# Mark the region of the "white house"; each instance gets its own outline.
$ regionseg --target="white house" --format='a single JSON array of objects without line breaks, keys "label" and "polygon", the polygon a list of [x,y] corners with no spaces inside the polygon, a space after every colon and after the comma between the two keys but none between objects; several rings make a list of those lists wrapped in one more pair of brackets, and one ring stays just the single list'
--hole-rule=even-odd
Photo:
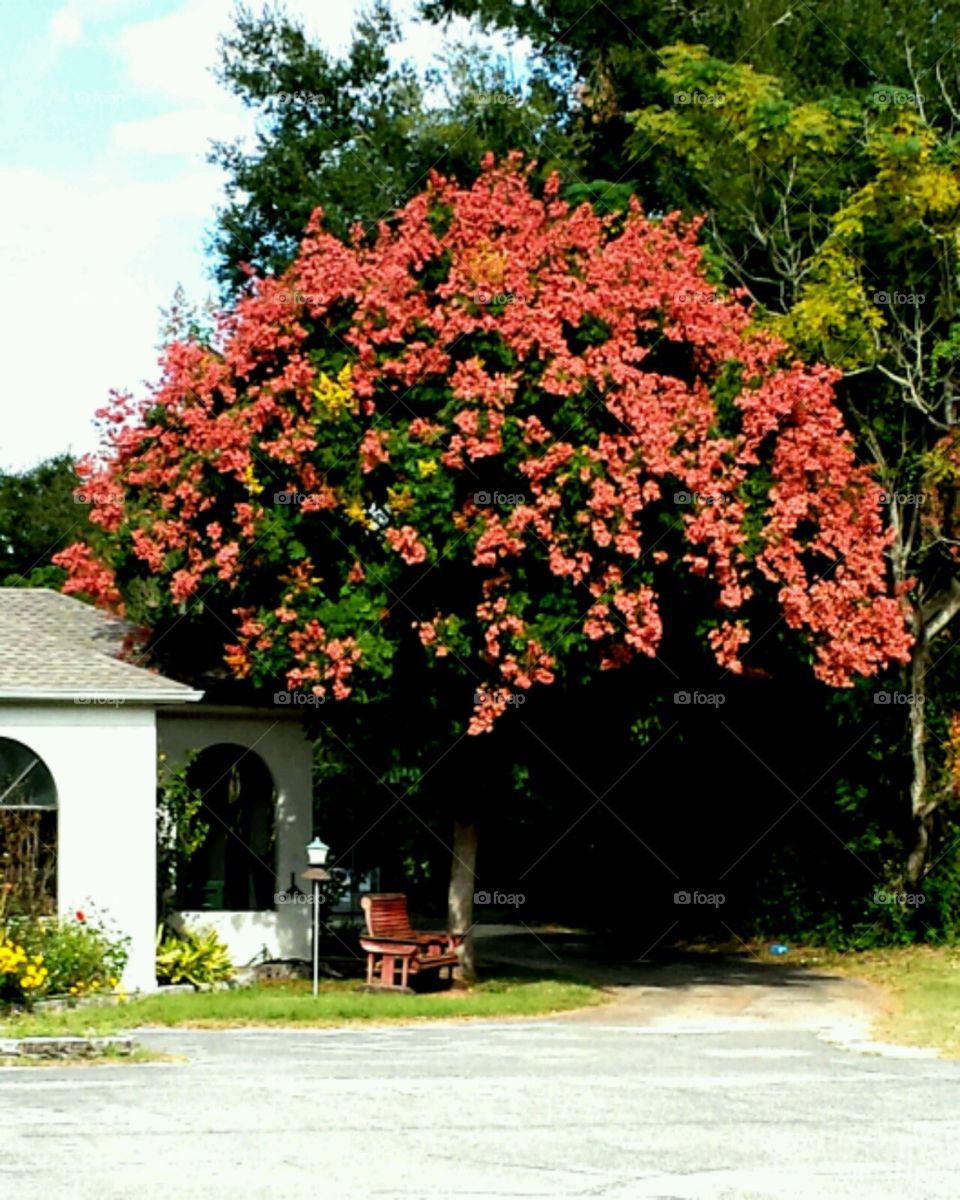
[{"label": "white house", "polygon": [[204,705],[202,693],[119,657],[125,632],[123,621],[48,589],[0,589],[0,807],[18,819],[32,811],[55,870],[56,906],[64,914],[90,910],[103,915],[130,939],[130,955],[123,982],[129,990],[155,987],[154,950],[157,919],[157,768],[174,769],[199,751],[190,769],[190,782],[203,796],[201,816],[211,831],[182,885],[186,924],[215,926],[239,965],[264,952],[271,957],[307,957],[310,919],[304,906],[275,902],[305,865],[304,847],[312,835],[312,747],[290,709],[234,709]]}]

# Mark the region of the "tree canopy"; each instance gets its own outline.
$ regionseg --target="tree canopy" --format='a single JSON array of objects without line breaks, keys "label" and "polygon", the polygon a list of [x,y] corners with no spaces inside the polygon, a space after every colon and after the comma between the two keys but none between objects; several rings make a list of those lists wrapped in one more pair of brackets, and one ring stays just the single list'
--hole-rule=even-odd
[{"label": "tree canopy", "polygon": [[179,340],[166,348],[162,383],[140,407],[123,398],[110,412],[106,458],[90,472],[94,522],[114,536],[99,551],[79,542],[56,557],[69,573],[66,590],[149,613],[158,646],[167,620],[212,609],[231,632],[225,659],[236,676],[340,699],[352,695],[356,681],[389,676],[398,644],[414,632],[430,660],[467,677],[472,732],[488,730],[516,692],[552,682],[558,671],[614,668],[657,651],[664,617],[657,604],[658,574],[679,569],[704,578],[710,642],[720,664],[738,673],[754,589],[773,586],[789,627],[805,632],[818,676],[839,686],[908,654],[903,614],[887,583],[879,486],[858,462],[834,401],[832,372],[792,361],[775,337],[751,330],[748,308],[707,281],[694,226],[647,219],[635,202],[621,222],[559,200],[556,177],[537,198],[518,160],[464,188],[439,176],[371,239],[345,242],[324,230],[319,212],[288,273],[256,280],[224,321],[216,344]]}]

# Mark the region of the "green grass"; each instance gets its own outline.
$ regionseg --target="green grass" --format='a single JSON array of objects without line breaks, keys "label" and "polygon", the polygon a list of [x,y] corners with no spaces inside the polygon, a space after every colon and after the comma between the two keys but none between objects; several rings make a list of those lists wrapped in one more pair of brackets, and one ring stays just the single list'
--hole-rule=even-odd
[{"label": "green grass", "polygon": [[887,1013],[877,1022],[876,1035],[884,1040],[901,1044],[936,1048],[947,1057],[960,1058],[960,949],[916,946],[883,951],[875,951],[846,955],[835,965],[841,972],[863,978],[881,987],[888,996]]},{"label": "green grass", "polygon": [[529,978],[515,975],[488,979],[469,989],[416,994],[357,992],[355,982],[325,981],[314,999],[309,982],[299,982],[210,993],[155,994],[131,1000],[120,1006],[90,1007],[22,1014],[0,1021],[0,1036],[102,1035],[144,1026],[219,1028],[268,1025],[289,1026],[330,1026],[357,1023],[382,1023],[436,1019],[525,1017],[565,1011],[604,1002],[605,993],[593,984],[550,978]]},{"label": "green grass", "polygon": [[[876,986],[881,994],[873,1019],[873,1037],[895,1044],[933,1048],[948,1058],[960,1058],[960,946],[907,946],[843,952],[802,945],[793,945],[789,957],[773,960],[767,959],[765,942],[740,942],[723,945],[725,952],[741,957],[758,959],[774,970],[794,970],[798,968],[861,979]],[[712,947],[699,947],[708,952]]]},{"label": "green grass", "polygon": [[874,1022],[874,1037],[895,1044],[936,1048],[946,1057],[960,1058],[960,947],[903,946],[860,951],[839,952],[798,946],[787,964],[866,980],[881,989],[885,1001]]}]

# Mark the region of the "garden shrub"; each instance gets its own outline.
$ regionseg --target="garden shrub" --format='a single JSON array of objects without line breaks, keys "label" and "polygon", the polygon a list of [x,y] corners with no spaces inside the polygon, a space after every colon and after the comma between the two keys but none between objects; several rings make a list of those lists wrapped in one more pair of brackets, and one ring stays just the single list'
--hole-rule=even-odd
[{"label": "garden shrub", "polygon": [[188,983],[198,987],[226,981],[234,972],[227,947],[221,942],[213,928],[197,930],[169,931],[165,937],[162,923],[157,932],[156,972],[159,981],[172,984]]},{"label": "garden shrub", "polygon": [[71,917],[11,921],[6,936],[37,969],[28,979],[31,983],[42,972],[39,982],[25,990],[21,981],[21,996],[0,992],[0,998],[16,1001],[41,996],[79,996],[117,990],[128,956],[128,938],[118,936],[101,920],[78,911]]}]

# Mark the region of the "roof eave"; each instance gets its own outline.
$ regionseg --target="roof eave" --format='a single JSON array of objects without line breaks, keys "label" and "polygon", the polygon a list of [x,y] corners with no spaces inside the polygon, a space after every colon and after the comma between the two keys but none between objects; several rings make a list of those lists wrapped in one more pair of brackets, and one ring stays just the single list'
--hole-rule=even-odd
[{"label": "roof eave", "polygon": [[117,702],[146,703],[158,705],[201,701],[205,692],[186,688],[182,691],[139,689],[13,689],[0,687],[0,703],[19,701],[57,701],[96,705]]}]

